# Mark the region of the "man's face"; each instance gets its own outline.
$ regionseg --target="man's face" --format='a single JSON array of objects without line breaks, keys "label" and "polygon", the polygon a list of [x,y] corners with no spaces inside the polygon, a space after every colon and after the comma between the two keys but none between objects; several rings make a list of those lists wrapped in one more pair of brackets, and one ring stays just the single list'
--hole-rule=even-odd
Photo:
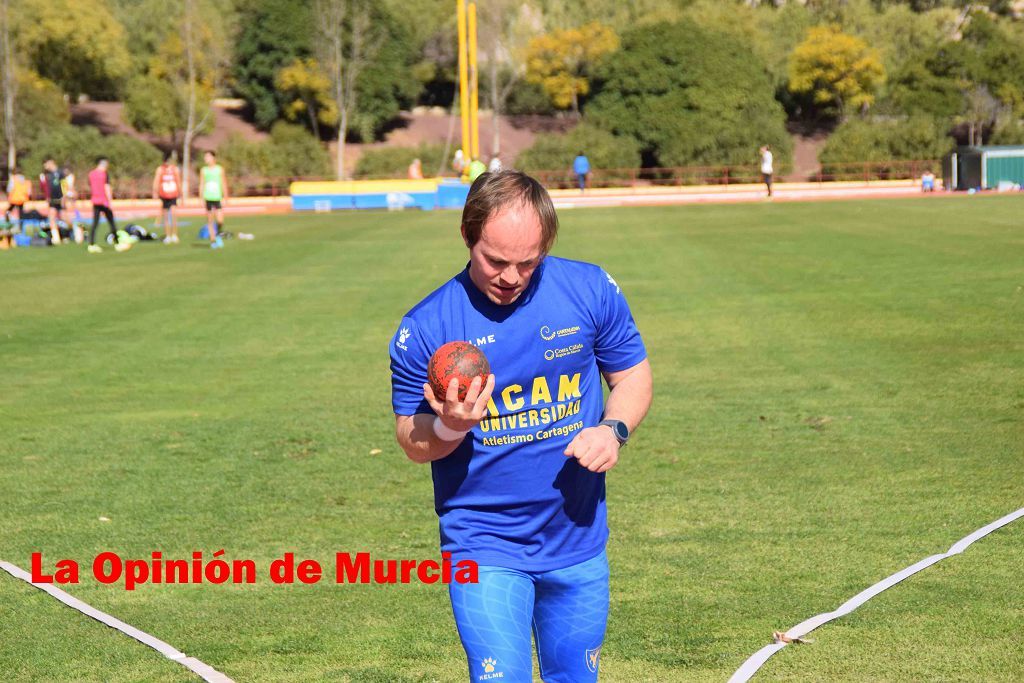
[{"label": "man's face", "polygon": [[543,258],[542,247],[542,226],[535,210],[528,206],[514,205],[499,211],[485,223],[480,239],[470,250],[470,279],[493,303],[507,305],[513,303],[525,290],[533,273]]},{"label": "man's face", "polygon": [[56,166],[55,162],[48,160],[44,164],[44,169],[49,172],[55,171]]},{"label": "man's face", "polygon": [[214,163],[214,156],[209,153],[205,153],[204,156],[205,163],[208,165],[213,165]]}]

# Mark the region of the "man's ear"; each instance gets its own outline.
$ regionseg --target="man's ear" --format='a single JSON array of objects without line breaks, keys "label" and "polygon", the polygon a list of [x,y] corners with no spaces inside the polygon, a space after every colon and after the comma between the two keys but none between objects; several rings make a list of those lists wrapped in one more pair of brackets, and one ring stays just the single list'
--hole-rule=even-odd
[{"label": "man's ear", "polygon": [[464,243],[468,248],[472,248],[467,237],[464,225],[460,226],[460,230]]}]

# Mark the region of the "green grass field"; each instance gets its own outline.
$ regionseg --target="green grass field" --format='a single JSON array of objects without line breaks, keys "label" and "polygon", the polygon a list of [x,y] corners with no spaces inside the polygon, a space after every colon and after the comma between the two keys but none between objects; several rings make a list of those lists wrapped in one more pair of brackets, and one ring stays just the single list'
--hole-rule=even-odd
[{"label": "green grass field", "polygon": [[[602,263],[623,287],[648,346],[657,384],[652,412],[608,480],[613,606],[601,662],[604,681],[723,681],[778,630],[835,607],[866,587],[1024,504],[1024,199],[978,198],[567,211],[554,254]],[[82,581],[68,592],[206,662],[238,681],[464,681],[466,668],[443,587],[433,586],[272,585],[144,585],[131,592],[94,582],[88,563],[103,550],[129,557],[189,557],[194,550],[256,560],[261,569],[288,550],[330,564],[335,551],[368,551],[379,557],[437,557],[437,533],[428,468],[408,462],[393,440],[387,345],[403,312],[465,264],[455,212],[231,218],[227,229],[256,233],[251,243],[231,242],[223,251],[143,243],[129,253],[88,256],[78,247],[1,252],[0,369],[0,558],[28,569],[31,552],[82,563]],[[814,645],[786,648],[767,663],[755,680],[1019,680],[1024,674],[1024,521],[1011,525],[874,599],[858,611],[813,633]],[[4,681],[197,681],[177,664],[0,571],[0,670]]]}]

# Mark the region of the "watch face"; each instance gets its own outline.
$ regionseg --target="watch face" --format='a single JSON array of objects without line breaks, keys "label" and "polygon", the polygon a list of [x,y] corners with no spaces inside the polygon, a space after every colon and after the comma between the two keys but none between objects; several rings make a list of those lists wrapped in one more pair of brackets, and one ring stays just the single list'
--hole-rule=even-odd
[{"label": "watch face", "polygon": [[629,438],[629,432],[628,428],[624,422],[617,420],[604,420],[600,424],[609,426],[612,430],[617,440],[623,445]]},{"label": "watch face", "polygon": [[613,425],[613,428],[619,441],[624,442],[628,439],[629,435],[628,429],[624,423],[620,421],[616,421]]}]

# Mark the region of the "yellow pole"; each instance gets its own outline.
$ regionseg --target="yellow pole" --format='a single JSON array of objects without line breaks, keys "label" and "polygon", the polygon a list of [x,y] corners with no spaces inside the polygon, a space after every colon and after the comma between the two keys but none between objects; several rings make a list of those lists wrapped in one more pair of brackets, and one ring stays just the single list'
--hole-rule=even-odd
[{"label": "yellow pole", "polygon": [[459,67],[460,110],[462,129],[462,140],[461,147],[465,164],[462,173],[464,178],[468,176],[468,165],[471,160],[470,154],[469,105],[467,53],[467,36],[465,0],[456,0],[457,6],[459,57],[458,61]]},{"label": "yellow pole", "polygon": [[479,120],[477,41],[477,15],[475,2],[470,2],[468,6],[469,58],[470,82],[470,143],[472,159],[480,159],[479,136]]}]

